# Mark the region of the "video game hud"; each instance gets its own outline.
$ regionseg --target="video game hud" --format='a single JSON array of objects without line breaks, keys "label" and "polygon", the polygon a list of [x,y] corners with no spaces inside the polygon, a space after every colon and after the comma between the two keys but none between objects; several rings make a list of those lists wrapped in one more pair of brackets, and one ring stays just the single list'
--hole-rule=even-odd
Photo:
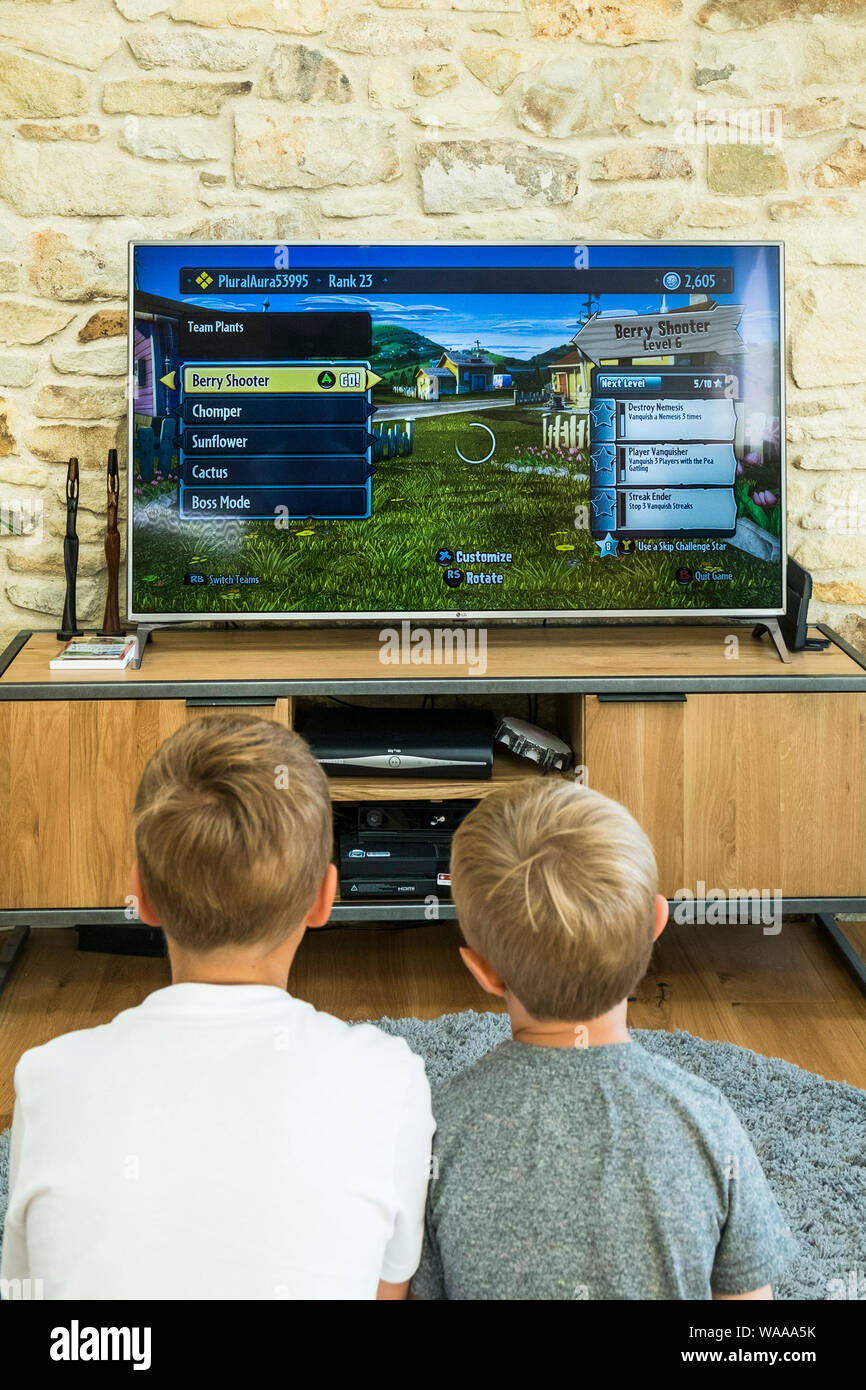
[{"label": "video game hud", "polygon": [[135,617],[173,615],[779,610],[782,606],[783,475],[781,441],[779,254],[778,245],[442,246],[395,247],[137,244],[132,250],[133,372],[130,465],[130,608]]}]

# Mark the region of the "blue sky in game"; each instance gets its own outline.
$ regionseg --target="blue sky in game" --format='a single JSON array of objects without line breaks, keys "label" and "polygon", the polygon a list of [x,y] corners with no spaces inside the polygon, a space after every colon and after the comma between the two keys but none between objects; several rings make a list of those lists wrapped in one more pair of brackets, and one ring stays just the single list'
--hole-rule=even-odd
[{"label": "blue sky in game", "polygon": [[[375,324],[394,324],[413,330],[450,349],[466,349],[478,340],[486,350],[525,359],[570,340],[589,311],[585,294],[494,293],[426,294],[299,293],[267,295],[272,312],[351,308],[368,310]],[[276,247],[272,244],[147,244],[135,246],[135,285],[145,292],[213,309],[254,311],[263,307],[263,294],[179,296],[179,269],[192,263],[212,266],[274,268],[276,251],[287,250],[290,269],[480,266],[513,268],[510,284],[519,283],[520,267],[574,267],[576,247],[555,245],[498,246],[494,245],[358,246],[345,245]],[[616,244],[586,247],[589,267],[687,267],[732,266],[735,294],[714,296],[719,303],[734,302],[744,304],[740,333],[747,345],[776,343],[779,336],[778,251],[774,245]],[[656,313],[663,306],[660,294],[604,294],[597,307],[601,313]],[[668,310],[688,305],[689,295],[669,294],[664,302]]]}]

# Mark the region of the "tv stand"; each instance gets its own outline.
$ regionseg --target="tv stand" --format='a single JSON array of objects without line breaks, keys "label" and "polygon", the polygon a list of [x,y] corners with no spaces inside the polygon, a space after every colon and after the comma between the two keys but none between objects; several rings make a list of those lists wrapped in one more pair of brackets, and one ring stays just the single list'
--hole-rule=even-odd
[{"label": "tv stand", "polygon": [[[812,628],[812,648],[782,655],[778,642],[743,641],[733,661],[728,627],[713,625],[598,625],[489,628],[484,668],[451,662],[384,662],[377,627],[278,629],[249,625],[221,630],[144,622],[138,630],[147,660],[119,671],[49,670],[60,646],[54,632],[21,632],[0,657],[0,801],[6,811],[4,873],[0,877],[0,928],[55,926],[134,927],[127,914],[128,868],[132,854],[131,809],[138,780],[149,755],[178,727],[219,710],[253,713],[293,727],[305,702],[321,698],[420,705],[424,697],[437,699],[438,709],[474,696],[502,713],[525,715],[528,694],[543,702],[536,722],[558,731],[572,749],[582,779],[628,806],[656,846],[661,891],[672,901],[681,888],[700,893],[759,890],[781,894],[782,911],[830,920],[835,913],[866,913],[866,658],[825,625]],[[514,779],[541,775],[536,766],[503,750],[495,754],[492,780],[370,777],[331,780],[334,802],[475,799]],[[333,924],[424,923],[425,902],[337,903]],[[866,986],[866,967],[851,953],[846,964]],[[454,919],[453,905],[443,900],[436,915]],[[8,951],[0,956],[0,983],[11,966]]]},{"label": "tv stand", "polygon": [[[761,638],[765,631],[769,634],[781,661],[786,664],[790,662],[791,658],[783,637],[778,620],[774,618],[762,619],[758,625],[754,625],[754,619],[721,619],[725,627],[735,624],[753,626],[752,636],[757,639]],[[135,632],[135,647],[133,656],[129,664],[132,669],[139,670],[142,664],[145,649],[152,635],[156,631],[183,627],[182,623],[163,621],[145,621],[139,623]],[[578,626],[574,629],[579,632],[582,628]]]},{"label": "tv stand", "polygon": [[133,655],[129,665],[134,669],[140,669],[145,648],[154,631],[169,626],[169,624],[153,622],[155,623],[139,623],[135,632],[135,646]]},{"label": "tv stand", "polygon": [[790,664],[792,658],[784,640],[778,620],[774,618],[766,618],[753,628],[752,634],[753,638],[759,639],[763,636],[764,632],[768,633],[778,653],[780,660],[786,664]]}]

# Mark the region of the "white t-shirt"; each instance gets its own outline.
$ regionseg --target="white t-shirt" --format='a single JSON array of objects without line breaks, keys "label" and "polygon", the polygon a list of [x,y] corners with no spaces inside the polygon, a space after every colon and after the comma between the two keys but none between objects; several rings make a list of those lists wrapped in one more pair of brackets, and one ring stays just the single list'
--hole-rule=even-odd
[{"label": "white t-shirt", "polygon": [[10,1194],[0,1277],[42,1279],[46,1299],[372,1299],[380,1279],[398,1283],[411,1277],[419,1263],[433,1121],[424,1064],[404,1043],[368,1025],[351,1027],[272,986],[234,986],[186,983],[163,988],[104,1026],[67,1034],[24,1054],[16,1068]]}]

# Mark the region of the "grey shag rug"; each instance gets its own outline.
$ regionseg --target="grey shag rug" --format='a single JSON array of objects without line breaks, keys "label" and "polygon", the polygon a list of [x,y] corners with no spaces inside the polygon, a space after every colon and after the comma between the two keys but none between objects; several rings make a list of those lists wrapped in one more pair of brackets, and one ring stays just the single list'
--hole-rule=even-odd
[{"label": "grey shag rug", "polygon": [[[642,1045],[716,1086],[726,1097],[748,1132],[771,1186],[801,1249],[775,1293],[777,1298],[814,1300],[866,1298],[866,1092],[828,1080],[779,1059],[768,1058],[728,1043],[708,1042],[681,1031],[633,1030],[633,1037]],[[401,1036],[424,1060],[432,1086],[454,1076],[511,1035],[507,1016],[470,1011],[426,1021],[413,1018],[376,1020],[385,1033]],[[8,1187],[9,1133],[0,1134],[0,1231],[5,1214]]]},{"label": "grey shag rug", "polygon": [[[768,1058],[732,1044],[706,1041],[683,1032],[632,1029],[632,1036],[648,1051],[664,1057],[717,1087],[725,1095],[750,1137],[772,1189],[799,1244],[800,1252],[775,1290],[776,1299],[807,1300],[866,1298],[866,1091],[828,1080],[780,1059]],[[508,1016],[468,1012],[426,1021],[413,1018],[376,1020],[383,1031],[404,1037],[411,1048],[424,1059],[432,1087],[458,1073],[510,1036]]]}]

